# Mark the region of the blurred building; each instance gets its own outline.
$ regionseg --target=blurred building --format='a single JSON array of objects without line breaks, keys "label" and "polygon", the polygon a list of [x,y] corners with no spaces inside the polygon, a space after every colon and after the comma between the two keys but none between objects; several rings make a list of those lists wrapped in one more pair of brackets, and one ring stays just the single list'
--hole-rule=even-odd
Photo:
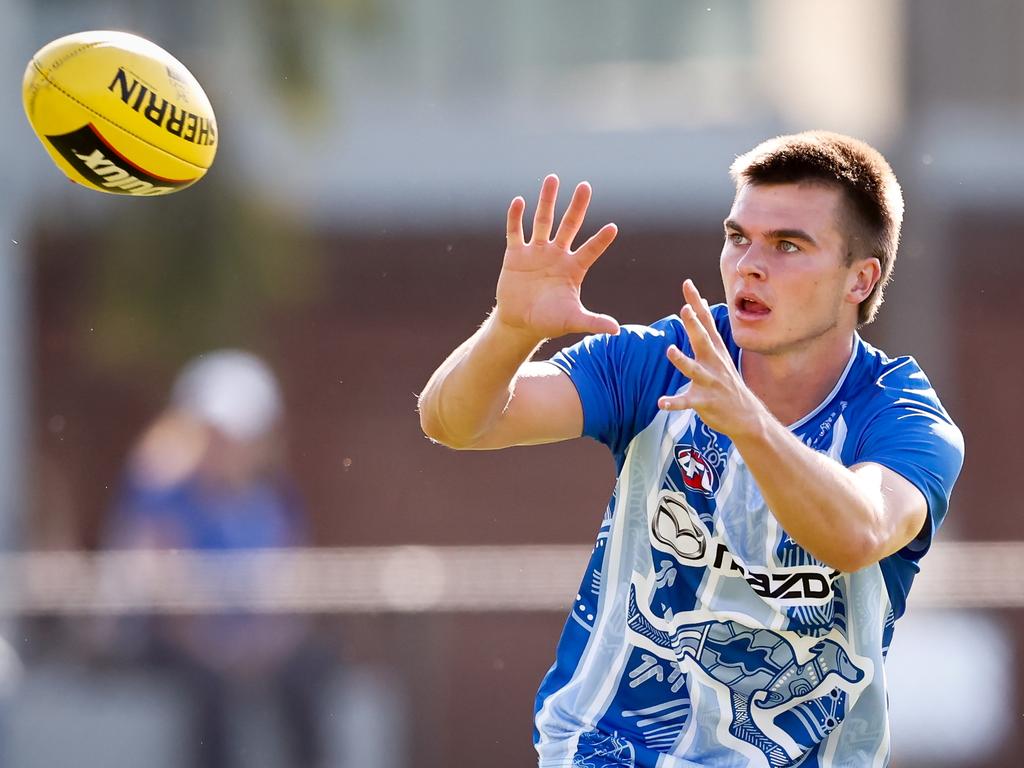
[{"label": "blurred building", "polygon": [[[547,171],[595,185],[590,225],[616,220],[620,239],[589,276],[584,301],[627,322],[646,322],[678,310],[678,284],[689,275],[714,299],[721,220],[732,197],[726,169],[733,156],[773,133],[817,126],[861,135],[884,150],[905,187],[907,219],[894,281],[879,319],[864,336],[893,353],[915,353],[967,438],[967,459],[940,541],[1024,541],[1024,517],[1006,471],[1022,461],[1019,389],[1024,310],[1014,294],[1024,269],[1014,247],[1024,226],[1024,6],[1014,0],[880,0],[827,4],[806,0],[656,0],[639,8],[610,1],[486,5],[468,0],[223,0],[219,4],[75,0],[0,0],[7,24],[3,60],[18,69],[37,47],[63,33],[112,26],[145,35],[175,53],[203,82],[218,113],[222,146],[210,176],[184,195],[129,202],[73,188],[49,165],[8,90],[3,132],[11,169],[21,177],[0,207],[3,333],[0,399],[3,467],[28,463],[67,491],[4,504],[4,529],[35,547],[95,547],[124,448],[164,395],[160,385],[187,357],[204,348],[240,345],[260,351],[282,374],[298,453],[293,468],[311,509],[314,538],[321,545],[584,543],[591,539],[613,481],[612,464],[597,445],[583,442],[487,455],[458,455],[428,444],[418,431],[414,396],[438,361],[480,322],[490,307],[501,255],[505,205],[514,194],[532,194]],[[530,764],[531,698],[552,657],[564,612],[338,615],[356,661],[393,673],[409,709],[407,765],[432,768],[484,753],[493,767]],[[923,753],[921,735],[973,696],[1018,714],[1024,704],[1024,616],[1019,608],[959,611],[976,632],[976,655],[1006,661],[971,676],[972,654],[950,639],[932,690],[921,679],[894,744],[899,766],[1017,766],[1024,742],[1019,726],[931,728],[948,749]],[[895,635],[894,658],[934,638],[937,613],[912,611]]]}]

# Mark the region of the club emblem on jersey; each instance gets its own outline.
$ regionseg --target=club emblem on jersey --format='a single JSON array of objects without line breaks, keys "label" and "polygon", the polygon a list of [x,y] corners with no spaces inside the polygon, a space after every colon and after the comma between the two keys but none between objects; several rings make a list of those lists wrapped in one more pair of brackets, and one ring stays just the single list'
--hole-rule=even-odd
[{"label": "club emblem on jersey", "polygon": [[707,550],[707,535],[700,524],[696,522],[697,516],[681,497],[667,494],[660,498],[658,507],[652,519],[651,530],[652,536],[655,541],[667,547],[682,560],[694,562],[703,560]]},{"label": "club emblem on jersey", "polygon": [[706,459],[701,452],[692,446],[683,446],[676,449],[676,459],[682,473],[682,479],[687,488],[711,498],[717,489],[717,475],[711,462]]}]

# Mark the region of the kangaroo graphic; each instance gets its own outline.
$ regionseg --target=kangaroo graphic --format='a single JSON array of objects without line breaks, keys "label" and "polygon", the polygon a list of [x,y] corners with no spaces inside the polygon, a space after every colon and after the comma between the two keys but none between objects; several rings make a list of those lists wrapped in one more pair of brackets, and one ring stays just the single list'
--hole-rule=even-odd
[{"label": "kangaroo graphic", "polygon": [[[821,640],[811,648],[812,656],[806,663],[798,664],[794,647],[781,636],[767,629],[752,629],[734,621],[711,621],[681,627],[670,633],[654,626],[641,611],[637,602],[635,585],[631,585],[626,623],[635,632],[663,648],[671,650],[679,661],[690,657],[709,677],[729,686],[733,716],[729,729],[731,734],[763,751],[772,766],[787,765],[792,758],[762,731],[751,717],[751,707],[766,710],[782,706],[819,688],[832,676],[854,684],[864,679],[864,671],[854,665],[845,649],[831,639]],[[821,718],[814,728],[817,741],[838,724],[834,711],[845,707],[846,693],[834,689],[825,695],[832,700],[833,716]]]}]

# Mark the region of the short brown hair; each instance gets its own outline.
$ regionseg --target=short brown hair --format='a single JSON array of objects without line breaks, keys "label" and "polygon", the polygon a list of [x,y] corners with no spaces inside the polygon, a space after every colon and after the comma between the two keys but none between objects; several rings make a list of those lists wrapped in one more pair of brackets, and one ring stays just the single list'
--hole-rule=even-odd
[{"label": "short brown hair", "polygon": [[[777,184],[817,182],[839,187],[844,193],[850,215],[848,264],[858,257],[872,256],[878,259],[881,267],[881,277],[871,293],[858,307],[858,321],[860,325],[872,322],[883,299],[883,290],[890,278],[897,252],[904,209],[901,188],[889,164],[879,152],[865,142],[840,134],[822,131],[809,131],[769,139],[736,159],[730,167],[730,174],[738,190],[746,184]],[[866,251],[856,247],[857,242],[866,244]]]}]

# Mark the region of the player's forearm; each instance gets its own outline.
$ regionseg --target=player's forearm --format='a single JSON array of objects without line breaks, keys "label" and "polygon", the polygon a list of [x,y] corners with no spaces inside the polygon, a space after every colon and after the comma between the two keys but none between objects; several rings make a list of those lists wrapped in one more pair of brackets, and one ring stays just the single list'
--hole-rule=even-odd
[{"label": "player's forearm", "polygon": [[872,487],[848,468],[803,444],[765,410],[752,419],[750,432],[734,436],[734,444],[756,480],[766,503],[782,527],[797,543],[826,564],[845,572],[852,572],[876,562],[889,552],[883,550],[892,536],[887,532],[881,490]]},{"label": "player's forearm", "polygon": [[419,409],[421,426],[426,436],[452,448],[472,448],[494,426],[509,402],[517,372],[530,358],[543,341],[515,331],[500,323],[492,313],[474,335],[457,348],[432,375],[419,398]]}]

